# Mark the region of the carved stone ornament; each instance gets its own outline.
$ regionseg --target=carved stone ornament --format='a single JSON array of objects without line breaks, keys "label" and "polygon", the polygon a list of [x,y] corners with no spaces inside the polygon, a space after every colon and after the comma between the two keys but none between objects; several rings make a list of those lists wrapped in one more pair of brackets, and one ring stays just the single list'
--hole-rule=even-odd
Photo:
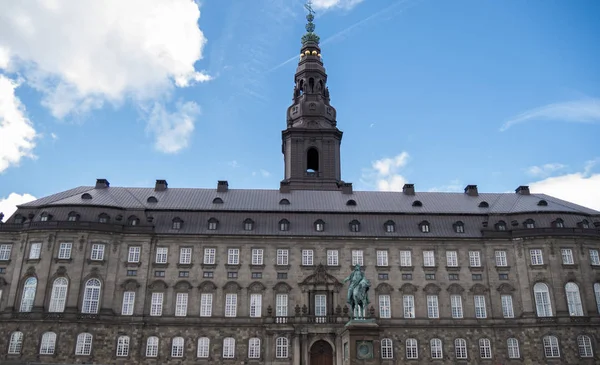
[{"label": "carved stone ornament", "polygon": [[343,286],[338,279],[328,273],[324,265],[320,264],[315,268],[314,273],[303,280],[299,285],[305,288],[310,287],[316,288],[320,286],[329,289],[333,289],[338,290]]},{"label": "carved stone ornament", "polygon": [[82,235],[79,239],[79,245],[78,250],[81,251],[83,250],[84,242],[85,244],[86,239],[85,235]]},{"label": "carved stone ornament", "polygon": [[483,294],[489,291],[486,287],[481,284],[476,284],[472,286],[470,290],[473,294]]},{"label": "carved stone ornament", "polygon": [[533,281],[536,282],[546,282],[547,280],[543,273],[537,273],[535,276]]},{"label": "carved stone ornament", "polygon": [[181,280],[174,285],[175,290],[190,290],[192,289],[192,285],[187,281],[185,280]]},{"label": "carved stone ornament", "polygon": [[566,276],[566,281],[569,282],[576,282],[577,280],[577,278],[574,272],[570,271],[569,271]]},{"label": "carved stone ornament", "polygon": [[389,294],[394,290],[392,286],[386,283],[381,283],[374,289],[377,294]]},{"label": "carved stone ornament", "polygon": [[277,293],[289,293],[292,289],[292,287],[286,283],[284,282],[278,282],[273,288],[273,290]]},{"label": "carved stone ornament", "polygon": [[122,288],[127,291],[134,291],[142,286],[134,279],[128,279],[130,280],[126,280],[125,282],[121,284],[121,288]]},{"label": "carved stone ornament", "polygon": [[248,286],[248,290],[251,292],[257,293],[259,292],[263,292],[267,289],[266,288],[261,282],[253,282]]},{"label": "carved stone ornament", "polygon": [[405,294],[413,294],[418,291],[418,287],[412,284],[408,283],[405,283],[400,289],[401,292]]},{"label": "carved stone ornament", "polygon": [[441,290],[441,288],[435,284],[431,283],[425,286],[423,290],[428,294],[435,295],[439,294],[439,293]]},{"label": "carved stone ornament", "polygon": [[52,234],[51,233],[48,237],[47,244],[47,250],[50,251],[52,250],[53,244],[55,240],[56,236]]},{"label": "carved stone ornament", "polygon": [[34,275],[36,271],[35,272],[35,268],[34,266],[30,266],[26,271],[26,275],[28,276],[32,276]]},{"label": "carved stone ornament", "polygon": [[164,281],[160,280],[157,280],[148,285],[148,288],[152,290],[164,290],[168,288],[168,286]]},{"label": "carved stone ornament", "polygon": [[515,291],[516,289],[509,284],[505,283],[502,283],[496,290],[502,294],[509,294]]},{"label": "carved stone ornament", "polygon": [[67,270],[65,266],[59,266],[56,272],[57,276],[64,276],[66,274]]},{"label": "carved stone ornament", "polygon": [[449,293],[459,295],[463,293],[464,292],[464,288],[457,284],[451,284],[447,289],[447,290]]},{"label": "carved stone ornament", "polygon": [[198,289],[202,292],[212,292],[216,291],[217,288],[215,284],[211,281],[203,281],[198,287]]},{"label": "carved stone ornament", "polygon": [[225,292],[231,293],[238,292],[242,289],[240,285],[237,282],[231,281],[225,284],[223,288]]}]

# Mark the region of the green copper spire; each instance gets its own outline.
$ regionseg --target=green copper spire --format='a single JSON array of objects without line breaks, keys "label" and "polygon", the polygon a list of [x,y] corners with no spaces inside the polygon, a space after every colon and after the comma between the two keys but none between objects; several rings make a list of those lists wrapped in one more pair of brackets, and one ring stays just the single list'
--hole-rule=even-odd
[{"label": "green copper spire", "polygon": [[308,22],[306,25],[306,29],[307,33],[302,36],[302,44],[305,45],[309,42],[319,43],[320,39],[318,35],[314,33],[315,28],[315,24],[313,23],[314,17],[315,12],[312,7],[312,1],[308,0],[305,6],[308,12],[306,18]]}]

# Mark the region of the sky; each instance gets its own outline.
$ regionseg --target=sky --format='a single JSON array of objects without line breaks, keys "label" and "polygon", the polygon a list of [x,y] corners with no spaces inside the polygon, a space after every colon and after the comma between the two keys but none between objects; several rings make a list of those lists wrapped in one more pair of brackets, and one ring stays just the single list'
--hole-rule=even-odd
[{"label": "sky", "polygon": [[[284,175],[280,133],[286,126],[285,114],[293,95],[294,75],[306,21],[303,0],[103,0],[0,0],[0,133],[0,209],[8,218],[18,204],[82,185],[93,186],[97,178],[107,178],[113,186],[153,187],[155,179],[166,179],[171,187],[216,188],[217,180],[228,180],[230,188],[277,189]],[[544,193],[600,210],[600,27],[600,2],[596,0],[514,0],[492,1],[468,0],[312,0],[333,107],[337,108],[338,126],[344,133],[342,144],[342,178],[357,190],[401,190],[404,183],[414,183],[417,191],[462,192],[467,184],[477,184],[480,192],[512,192],[520,185],[529,185],[533,193]]]}]

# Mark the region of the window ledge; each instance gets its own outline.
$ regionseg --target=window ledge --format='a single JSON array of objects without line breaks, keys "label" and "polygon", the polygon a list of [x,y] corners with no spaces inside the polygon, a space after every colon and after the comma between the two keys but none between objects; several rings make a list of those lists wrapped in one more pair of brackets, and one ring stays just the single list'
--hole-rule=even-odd
[{"label": "window ledge", "polygon": [[410,272],[414,271],[414,266],[400,266],[400,271],[406,272]]},{"label": "window ledge", "polygon": [[461,267],[459,266],[446,266],[446,271],[451,272],[459,272],[461,269]]},{"label": "window ledge", "polygon": [[[11,263],[11,259],[7,260],[0,260],[0,265],[9,265]],[[600,266],[599,267],[600,269]]]},{"label": "window ledge", "polygon": [[511,266],[495,266],[496,271],[501,272],[506,272],[510,271]]},{"label": "window ledge", "polygon": [[278,271],[288,271],[290,269],[290,265],[275,265],[275,270]]},{"label": "window ledge", "polygon": [[384,271],[386,272],[390,270],[390,266],[388,265],[384,266],[375,266],[376,271]]},{"label": "window ledge", "polygon": [[315,265],[300,265],[301,269],[312,270],[316,269],[315,268]]},{"label": "window ledge", "polygon": [[437,266],[424,266],[422,267],[423,271],[430,272],[436,272],[437,270]]},{"label": "window ledge", "polygon": [[226,270],[229,271],[239,271],[239,270],[241,266],[240,264],[227,264],[226,266]]},{"label": "window ledge", "polygon": [[40,262],[42,260],[39,258],[35,259],[27,259],[26,262],[28,264],[36,264]]},{"label": "window ledge", "polygon": [[74,260],[71,258],[66,258],[68,259],[62,258],[54,258],[54,262],[57,263],[70,263]]},{"label": "window ledge", "polygon": [[139,267],[141,266],[141,262],[140,261],[136,262],[130,262],[126,261],[125,263],[124,261],[124,265],[126,268],[131,267]]},{"label": "window ledge", "polygon": [[264,270],[265,266],[264,264],[258,265],[251,264],[250,267],[251,270],[256,270],[260,271]]},{"label": "window ledge", "polygon": [[154,263],[152,264],[153,268],[167,268],[169,265],[169,263]]},{"label": "window ledge", "polygon": [[577,264],[562,264],[563,269],[578,269],[579,267],[579,265]]},{"label": "window ledge", "polygon": [[590,265],[593,270],[600,270],[600,265],[594,265],[592,264]]},{"label": "window ledge", "polygon": [[469,270],[472,272],[483,272],[484,270],[485,269],[481,266],[477,266],[473,267],[474,266],[469,266]]},{"label": "window ledge", "polygon": [[542,270],[547,269],[547,264],[535,265],[531,264],[529,265],[532,270]]},{"label": "window ledge", "polygon": [[[362,271],[363,269],[363,272],[366,268],[366,266],[364,265],[359,265]],[[352,270],[354,269],[356,265],[350,265],[350,269]],[[338,267],[340,267],[339,265]]]},{"label": "window ledge", "polygon": [[177,269],[178,268],[188,269],[193,267],[193,263],[186,264],[178,263],[177,265]]},{"label": "window ledge", "polygon": [[334,270],[338,270],[342,267],[339,265],[327,265],[327,267],[326,265],[327,269]]},{"label": "window ledge", "polygon": [[215,264],[217,263],[211,264],[202,263],[201,266],[202,269],[205,270],[212,270],[216,269],[217,265]]},{"label": "window ledge", "polygon": [[87,259],[87,263],[91,265],[99,265],[103,266],[106,262],[106,260],[97,260]]}]

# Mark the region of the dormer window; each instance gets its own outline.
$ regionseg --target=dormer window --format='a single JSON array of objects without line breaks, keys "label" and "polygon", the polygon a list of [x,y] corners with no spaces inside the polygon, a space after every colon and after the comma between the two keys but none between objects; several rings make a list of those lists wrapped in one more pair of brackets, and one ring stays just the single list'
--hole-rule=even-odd
[{"label": "dormer window", "polygon": [[252,231],[254,228],[254,221],[248,218],[243,222],[244,224],[244,230],[247,231]]},{"label": "dormer window", "polygon": [[422,207],[423,205],[421,201],[417,200],[413,202],[412,205],[414,207]]},{"label": "dormer window", "polygon": [[392,233],[396,231],[395,224],[393,221],[389,220],[386,223],[385,221],[384,228],[386,233]]},{"label": "dormer window", "polygon": [[79,214],[78,214],[75,212],[70,212],[68,215],[68,216],[67,220],[71,222],[79,221]]},{"label": "dormer window", "polygon": [[15,216],[14,221],[16,224],[20,224],[24,223],[24,217],[22,215],[18,214],[16,215]]},{"label": "dormer window", "polygon": [[545,200],[541,200],[536,204],[539,206],[548,206],[548,202]]},{"label": "dormer window", "polygon": [[290,224],[288,220],[287,219],[283,219],[279,221],[279,230],[282,231],[288,231],[289,229]]},{"label": "dormer window", "polygon": [[316,220],[314,224],[315,231],[319,232],[323,232],[324,230],[325,222],[322,220]]},{"label": "dormer window", "polygon": [[346,204],[348,206],[355,206],[357,205],[356,201],[351,199],[352,200],[348,200]]},{"label": "dormer window", "polygon": [[589,229],[590,227],[590,225],[588,221],[586,220],[582,220],[584,221],[581,221],[579,225],[580,225],[581,228],[585,229]]},{"label": "dormer window", "polygon": [[496,230],[501,231],[506,231],[506,223],[503,221],[498,221],[500,222],[496,223]]},{"label": "dormer window", "polygon": [[420,223],[419,226],[422,233],[429,233],[430,231],[430,226],[429,222],[425,221],[424,221]]},{"label": "dormer window", "polygon": [[213,199],[212,203],[215,204],[223,204],[223,200],[219,197],[217,197]]},{"label": "dormer window", "polygon": [[349,227],[351,232],[360,232],[360,222],[356,220],[354,220],[349,223]]},{"label": "dormer window", "polygon": [[81,198],[85,200],[89,200],[93,198],[92,197],[91,194],[87,193],[85,193],[81,195]]},{"label": "dormer window", "polygon": [[138,226],[140,222],[140,221],[136,216],[132,216],[128,218],[128,224],[131,226]]},{"label": "dormer window", "polygon": [[460,221],[459,221],[454,224],[454,231],[457,233],[464,233],[464,223]]},{"label": "dormer window", "polygon": [[290,205],[290,201],[289,200],[284,198],[285,199],[281,199],[279,203],[281,205]]},{"label": "dormer window", "polygon": [[555,228],[564,228],[564,221],[560,218],[559,218],[552,222],[552,226]]},{"label": "dormer window", "polygon": [[108,223],[109,220],[109,216],[107,214],[103,213],[99,215],[98,220],[99,223]]},{"label": "dormer window", "polygon": [[152,196],[151,195],[148,199],[147,197],[147,202],[150,203],[158,203],[158,199],[156,197]]},{"label": "dormer window", "polygon": [[208,221],[208,229],[211,230],[217,230],[218,228],[219,221],[215,218],[210,218]]},{"label": "dormer window", "polygon": [[181,229],[182,227],[183,220],[178,217],[175,217],[172,221],[172,229],[177,230]]},{"label": "dormer window", "polygon": [[530,229],[531,229],[535,228],[535,224],[534,220],[530,219],[527,219],[524,223],[525,228]]},{"label": "dormer window", "polygon": [[489,203],[485,201],[481,201],[483,202],[480,202],[478,206],[481,208],[489,208]]},{"label": "dormer window", "polygon": [[51,215],[47,214],[49,213],[43,212],[40,217],[40,221],[45,222],[50,220],[51,219]]}]

